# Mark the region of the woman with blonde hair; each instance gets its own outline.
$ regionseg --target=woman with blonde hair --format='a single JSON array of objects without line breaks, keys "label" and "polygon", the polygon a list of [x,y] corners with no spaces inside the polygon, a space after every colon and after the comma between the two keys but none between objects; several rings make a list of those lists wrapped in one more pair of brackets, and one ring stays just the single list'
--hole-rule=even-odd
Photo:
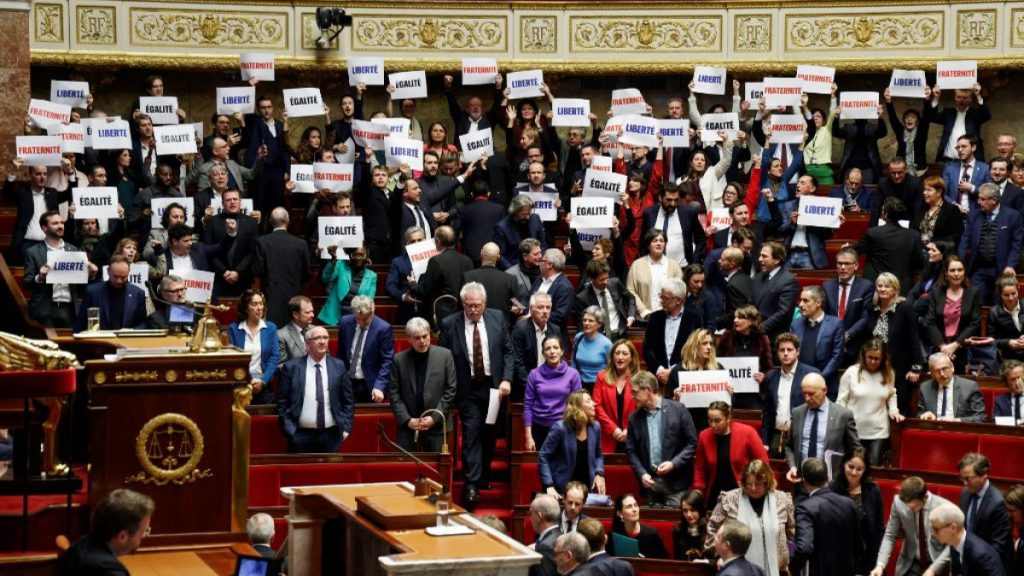
[{"label": "woman with blonde hair", "polygon": [[891,272],[883,272],[876,277],[873,304],[868,309],[867,333],[881,340],[887,344],[894,374],[899,412],[905,416],[910,413],[909,401],[912,383],[918,383],[924,362],[920,341],[917,318],[912,304],[900,295],[900,280]]},{"label": "woman with blonde hair", "polygon": [[613,344],[609,355],[607,367],[597,375],[593,395],[596,412],[596,417],[601,426],[602,440],[602,452],[607,453],[624,453],[629,417],[635,409],[635,403],[630,390],[631,376],[640,370],[639,355],[634,345],[628,339],[620,339]]},{"label": "woman with blonde hair", "polygon": [[887,345],[879,338],[871,338],[860,349],[858,362],[849,367],[841,377],[837,400],[837,404],[848,408],[853,412],[858,435],[865,449],[870,466],[879,466],[888,447],[890,434],[890,420],[900,423],[904,418],[899,412],[897,404],[897,392],[895,386],[895,375]]},{"label": "woman with blonde hair", "polygon": [[601,448],[600,427],[595,418],[595,406],[590,396],[585,390],[578,390],[569,395],[562,420],[552,426],[538,454],[538,468],[542,485],[547,493],[559,499],[570,481],[581,482],[599,494],[605,494],[604,463]]},{"label": "woman with blonde hair", "polygon": [[[706,329],[697,329],[692,332],[681,350],[679,362],[671,371],[668,378],[667,388],[674,391],[672,395],[675,400],[680,401],[681,388],[678,387],[679,379],[679,373],[693,371],[722,370],[722,366],[718,362],[714,342],[714,334]],[[701,431],[708,427],[708,415],[705,407],[695,408],[688,407],[696,430]],[[733,391],[732,386],[728,383],[727,388],[731,398]]]}]

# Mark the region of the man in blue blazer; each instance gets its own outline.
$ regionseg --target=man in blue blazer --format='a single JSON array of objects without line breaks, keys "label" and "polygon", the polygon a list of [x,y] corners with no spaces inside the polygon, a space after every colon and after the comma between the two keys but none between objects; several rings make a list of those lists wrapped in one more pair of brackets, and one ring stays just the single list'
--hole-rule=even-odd
[{"label": "man in blue blazer", "polygon": [[964,576],[1006,576],[1007,572],[999,552],[988,543],[965,528],[965,514],[950,502],[934,509],[929,518],[933,533],[940,543],[949,547],[952,573]]},{"label": "man in blue blazer", "polygon": [[828,472],[824,461],[819,458],[809,458],[800,466],[802,485],[809,496],[796,504],[796,543],[788,566],[792,574],[801,574],[806,567],[808,576],[854,576],[856,568],[855,559],[865,550],[861,535],[860,522],[857,510],[850,498],[834,493],[828,486]]},{"label": "man in blue blazer", "polygon": [[758,566],[749,562],[744,556],[749,548],[752,538],[752,533],[746,525],[736,520],[731,519],[725,521],[714,536],[714,549],[723,563],[716,576],[765,576],[764,570]]},{"label": "man in blue blazer", "polygon": [[145,291],[129,282],[130,264],[126,258],[118,255],[111,258],[108,281],[87,286],[79,309],[74,328],[77,333],[87,329],[87,312],[89,308],[98,307],[100,311],[100,330],[117,330],[134,328],[143,325],[146,319]]},{"label": "man in blue blazer", "polygon": [[498,266],[502,271],[519,264],[519,243],[526,238],[534,238],[540,242],[542,250],[546,250],[551,247],[547,240],[543,224],[538,215],[532,212],[533,203],[529,196],[523,195],[517,195],[511,201],[508,208],[508,215],[499,221],[493,232],[493,240],[499,247],[501,256]]},{"label": "man in blue blazer", "polygon": [[817,189],[817,182],[813,175],[807,174],[800,177],[796,187],[797,197],[794,201],[785,203],[780,208],[783,215],[783,223],[777,233],[782,237],[789,254],[788,268],[804,268],[823,269],[828,267],[828,259],[824,243],[833,235],[834,229],[824,227],[799,225],[797,221],[799,208],[800,196],[815,196]]},{"label": "man in blue blazer", "polygon": [[1024,219],[1018,211],[1000,203],[1001,195],[997,184],[987,183],[980,186],[977,198],[978,210],[973,210],[968,214],[966,226],[959,248],[960,258],[969,263],[967,271],[972,284],[978,289],[982,299],[982,305],[992,305],[994,298],[995,280],[1002,275],[1015,275],[1024,239]]},{"label": "man in blue blazer", "polygon": [[563,338],[563,347],[568,350],[567,329],[567,323],[571,315],[574,306],[576,293],[572,283],[563,273],[565,266],[565,254],[559,248],[551,248],[546,250],[540,264],[541,275],[534,282],[531,290],[531,294],[543,292],[551,296],[551,309],[549,321],[560,328]]},{"label": "man in blue blazer", "polygon": [[605,551],[608,538],[602,522],[594,518],[585,518],[578,523],[576,532],[584,536],[590,546],[591,554],[590,559],[585,565],[593,576],[634,576],[632,565],[625,561],[613,557]]},{"label": "man in blue blazer", "polygon": [[1015,360],[1006,360],[1001,367],[1004,382],[1008,388],[1007,392],[995,397],[993,411],[993,417],[1012,417],[1014,425],[1020,425],[1024,420],[1022,412],[1024,408],[1024,385],[1021,380],[1024,375],[1024,365]]},{"label": "man in blue blazer", "polygon": [[959,475],[964,485],[959,501],[960,509],[963,513],[966,521],[963,526],[969,533],[991,546],[1007,572],[1013,572],[1014,544],[1011,525],[1003,494],[989,479],[990,465],[988,458],[979,453],[967,453],[958,463]]},{"label": "man in blue blazer", "polygon": [[[682,265],[684,257],[686,264],[703,262],[706,246],[706,233],[700,221],[697,207],[693,205],[681,205],[680,190],[677,184],[669,183],[664,186],[659,197],[660,203],[644,209],[642,216],[642,234],[653,228],[664,231],[666,235],[666,255]],[[640,256],[647,255],[647,247],[642,243],[640,247]]]},{"label": "man in blue blazer", "polygon": [[790,330],[801,340],[800,360],[818,369],[826,380],[829,399],[835,401],[838,392],[839,370],[843,357],[845,341],[845,329],[842,322],[835,316],[827,315],[823,309],[824,292],[820,286],[811,285],[805,287],[801,292],[799,304],[801,315],[793,321]]},{"label": "man in blue blazer", "polygon": [[968,207],[972,210],[978,207],[977,198],[978,190],[981,185],[991,181],[989,166],[975,155],[978,147],[978,139],[972,135],[966,134],[957,139],[956,149],[960,159],[947,162],[943,169],[943,176],[947,189],[945,199],[950,202],[962,206],[964,197],[968,198]]},{"label": "man in blue blazer", "polygon": [[[932,89],[931,96],[931,102],[925,104],[924,111],[923,127],[927,133],[928,123],[942,124],[943,128],[938,147],[936,149],[936,162],[942,162],[956,159],[956,155],[949,150],[950,138],[959,137],[954,131],[959,117],[963,116],[962,128],[965,134],[973,136],[978,142],[977,156],[984,158],[984,147],[981,141],[981,125],[991,119],[991,112],[981,96],[981,87],[978,83],[971,89],[954,89],[954,107],[947,107],[940,111],[938,107],[941,91],[937,86]],[[971,106],[973,95],[977,100],[977,107]],[[924,166],[924,157],[917,161],[918,166]]]},{"label": "man in blue blazer", "polygon": [[247,118],[246,129],[241,146],[245,148],[244,165],[253,169],[258,159],[263,158],[263,169],[252,182],[249,196],[254,199],[254,209],[268,215],[273,208],[284,205],[284,176],[290,173],[290,155],[284,125],[273,117],[273,103],[269,96],[264,95],[257,98],[257,115]]},{"label": "man in blue blazer", "polygon": [[[286,362],[281,371],[278,399],[279,425],[288,442],[288,450],[292,453],[333,453],[338,451],[343,441],[351,434],[354,418],[354,401],[344,364],[339,360],[328,355],[329,336],[324,326],[313,326],[305,335],[307,355]],[[307,388],[320,392],[312,397],[306,397]]]},{"label": "man in blue blazer", "polygon": [[825,295],[824,308],[826,314],[838,317],[842,322],[845,333],[846,357],[851,358],[858,353],[857,348],[868,327],[868,310],[873,306],[874,284],[856,274],[859,262],[857,252],[849,247],[839,250],[836,259],[838,271],[837,278],[830,278],[821,284]]},{"label": "man in blue blazer", "polygon": [[[821,374],[818,370],[812,366],[799,361],[800,342],[797,336],[788,332],[779,335],[775,340],[776,353],[779,360],[779,366],[766,374],[763,381],[763,386],[765,397],[761,430],[762,440],[769,448],[770,455],[775,458],[781,458],[784,454],[782,449],[784,444],[779,425],[784,423],[787,431],[791,420],[790,416],[793,409],[804,403],[801,391],[801,384],[805,376],[812,373]],[[780,383],[784,380],[789,383],[780,395]],[[785,397],[789,400],[784,404],[780,403]]]},{"label": "man in blue blazer", "polygon": [[[660,295],[662,309],[651,314],[648,318],[643,345],[643,356],[647,370],[655,374],[659,382],[665,385],[672,368],[679,362],[681,349],[692,332],[702,327],[702,319],[699,313],[684,305],[686,290],[682,279],[670,278],[664,282]],[[668,327],[672,323],[678,329],[671,334]],[[668,389],[673,389],[677,386],[673,382]]]},{"label": "man in blue blazer", "polygon": [[[355,403],[383,403],[390,380],[390,372],[394,355],[394,339],[391,324],[374,315],[374,301],[366,296],[355,296],[352,300],[353,313],[343,316],[340,322],[338,334],[339,340],[338,355],[344,364],[352,387]],[[353,355],[359,353],[358,360],[354,360]]]}]

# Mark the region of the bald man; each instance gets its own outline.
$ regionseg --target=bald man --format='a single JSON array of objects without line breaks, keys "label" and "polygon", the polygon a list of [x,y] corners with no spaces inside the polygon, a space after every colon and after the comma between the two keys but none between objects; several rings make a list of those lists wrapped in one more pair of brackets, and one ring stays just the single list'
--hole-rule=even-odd
[{"label": "bald man", "polygon": [[853,413],[849,409],[829,401],[826,395],[827,389],[826,380],[819,374],[813,373],[805,376],[801,383],[801,390],[805,403],[792,410],[791,431],[790,438],[785,450],[786,459],[790,467],[786,478],[791,482],[796,483],[800,482],[799,467],[807,458],[817,458],[826,459],[831,465],[831,475],[834,476],[838,468],[838,458],[832,459],[831,454],[848,454],[855,448],[861,446],[855,426]]},{"label": "bald man", "polygon": [[277,207],[272,210],[270,217],[272,232],[256,239],[253,252],[252,273],[261,280],[266,296],[266,317],[278,327],[286,326],[290,320],[288,301],[294,296],[302,294],[303,286],[311,275],[310,257],[305,241],[288,233],[289,213],[284,207]]},{"label": "bald man", "polygon": [[463,283],[478,282],[484,286],[487,296],[487,307],[502,311],[512,326],[516,316],[525,312],[525,308],[513,303],[513,299],[518,295],[518,283],[514,277],[498,269],[497,264],[500,258],[500,251],[498,245],[493,242],[488,242],[480,249],[480,259],[481,265],[478,269],[469,271],[463,273]]}]

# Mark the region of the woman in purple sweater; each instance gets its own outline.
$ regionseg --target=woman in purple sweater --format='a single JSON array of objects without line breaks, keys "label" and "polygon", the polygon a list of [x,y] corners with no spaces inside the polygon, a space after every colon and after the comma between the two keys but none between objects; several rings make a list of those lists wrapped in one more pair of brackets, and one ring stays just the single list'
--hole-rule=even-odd
[{"label": "woman in purple sweater", "polygon": [[563,361],[564,352],[560,338],[556,336],[547,336],[542,342],[542,351],[546,362],[532,370],[528,377],[525,390],[524,403],[525,445],[526,451],[536,451],[538,446],[542,446],[552,426],[563,418],[567,399],[572,392],[581,389],[582,385],[579,373]]}]

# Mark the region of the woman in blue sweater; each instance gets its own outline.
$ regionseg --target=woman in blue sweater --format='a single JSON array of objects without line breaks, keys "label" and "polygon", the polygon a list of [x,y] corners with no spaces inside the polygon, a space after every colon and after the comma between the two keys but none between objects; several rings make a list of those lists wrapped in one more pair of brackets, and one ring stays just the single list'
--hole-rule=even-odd
[{"label": "woman in blue sweater", "polygon": [[351,299],[359,294],[373,299],[376,293],[377,279],[376,273],[368,266],[368,249],[364,246],[345,250],[350,260],[337,260],[337,246],[327,247],[331,259],[323,269],[322,278],[328,289],[328,294],[324,306],[318,315],[319,319],[328,326],[337,326],[343,314],[350,313]]},{"label": "woman in blue sweater", "polygon": [[568,397],[572,392],[581,389],[580,374],[573,368],[568,366],[563,360],[564,353],[559,336],[546,336],[542,342],[542,352],[546,362],[532,370],[528,376],[524,396],[525,447],[527,451],[536,451],[538,446],[543,446],[551,427],[563,418]]},{"label": "woman in blue sweater", "polygon": [[606,368],[608,363],[608,355],[612,347],[612,341],[602,333],[607,319],[604,312],[599,306],[589,306],[584,311],[581,318],[582,326],[582,333],[578,333],[574,342],[574,351],[572,359],[572,367],[579,371],[583,386],[588,392],[592,393],[598,374]]}]

